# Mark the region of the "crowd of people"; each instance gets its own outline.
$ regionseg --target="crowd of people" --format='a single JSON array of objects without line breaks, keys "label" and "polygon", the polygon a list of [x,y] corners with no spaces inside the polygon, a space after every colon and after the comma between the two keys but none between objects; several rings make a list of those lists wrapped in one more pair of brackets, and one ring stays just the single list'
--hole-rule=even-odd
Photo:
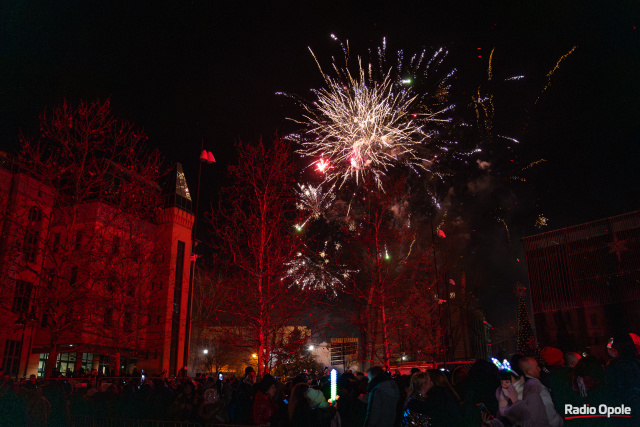
[{"label": "crowd of people", "polygon": [[[491,427],[510,426],[560,426],[575,419],[573,408],[606,406],[628,408],[607,419],[606,425],[640,425],[640,361],[637,348],[630,342],[618,346],[618,352],[610,348],[608,361],[573,352],[563,354],[559,349],[544,347],[538,359],[517,354],[504,361],[477,360],[470,366],[459,365],[452,371],[433,369],[424,371],[414,368],[410,374],[392,373],[380,366],[371,367],[366,373],[346,371],[337,378],[337,399],[331,402],[331,386],[327,369],[317,374],[302,373],[294,378],[276,378],[268,374],[259,379],[253,368],[248,367],[240,378],[203,375],[147,378],[136,376],[125,378],[101,378],[93,372],[85,378],[61,378],[42,382],[34,377],[17,383],[5,376],[0,385],[0,421],[7,426],[68,426],[73,419],[86,418],[98,419],[109,418],[165,420],[210,424],[252,425],[279,427],[364,427],[457,426]],[[602,424],[604,418],[581,418],[579,425]]]}]

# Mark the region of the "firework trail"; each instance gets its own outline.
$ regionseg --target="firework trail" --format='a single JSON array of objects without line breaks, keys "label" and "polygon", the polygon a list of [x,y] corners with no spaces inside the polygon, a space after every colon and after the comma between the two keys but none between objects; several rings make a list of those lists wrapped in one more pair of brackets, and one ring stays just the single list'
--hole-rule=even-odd
[{"label": "firework trail", "polygon": [[296,207],[300,210],[308,213],[309,215],[302,224],[295,227],[300,230],[311,219],[318,219],[332,204],[336,197],[332,186],[328,191],[324,191],[322,186],[313,186],[309,184],[298,184],[298,188],[295,192],[298,200]]},{"label": "firework trail", "polygon": [[553,69],[547,73],[547,82],[535,102],[537,104],[542,96],[549,87],[551,85],[551,81],[553,76],[559,68],[562,61],[574,52],[577,48],[577,46],[573,46],[570,51],[560,57]]}]

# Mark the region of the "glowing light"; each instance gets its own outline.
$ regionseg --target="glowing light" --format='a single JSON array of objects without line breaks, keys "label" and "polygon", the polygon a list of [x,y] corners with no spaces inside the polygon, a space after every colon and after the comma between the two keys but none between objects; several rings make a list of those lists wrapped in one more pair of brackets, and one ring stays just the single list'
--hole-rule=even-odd
[{"label": "glowing light", "polygon": [[255,358],[253,359],[257,358],[257,354],[255,353],[254,353],[252,354],[252,358]]},{"label": "glowing light", "polygon": [[203,354],[208,354],[208,349],[204,349],[203,352]]},{"label": "glowing light", "polygon": [[309,345],[308,349],[311,351],[313,351],[315,349],[314,345]]},{"label": "glowing light", "polygon": [[493,357],[491,359],[494,364],[501,371],[510,371],[512,370],[509,362],[505,359],[504,359],[502,363],[497,359]]},{"label": "glowing light", "polygon": [[336,369],[332,369],[330,375],[330,382],[331,386],[330,390],[330,402],[334,403],[337,399],[337,371]]},{"label": "glowing light", "polygon": [[329,167],[329,162],[323,159],[320,159],[320,160],[316,162],[316,167],[318,171],[323,172]]}]

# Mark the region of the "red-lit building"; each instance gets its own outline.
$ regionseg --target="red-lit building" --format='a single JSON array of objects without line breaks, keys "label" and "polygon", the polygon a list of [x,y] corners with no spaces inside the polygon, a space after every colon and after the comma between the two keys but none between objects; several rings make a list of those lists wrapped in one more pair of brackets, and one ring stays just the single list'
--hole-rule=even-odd
[{"label": "red-lit building", "polygon": [[[113,374],[114,366],[129,371],[136,367],[149,373],[176,373],[184,364],[184,353],[193,220],[191,198],[181,165],[177,164],[163,184],[145,183],[152,191],[161,192],[163,203],[150,219],[136,218],[129,214],[118,213],[113,189],[97,191],[95,198],[68,209],[53,203],[53,191],[0,156],[0,288],[2,295],[0,306],[0,369],[12,376],[44,375],[44,366],[50,354],[57,355],[55,368],[61,372],[98,369],[106,374]],[[130,176],[122,179],[138,179]]]},{"label": "red-lit building", "polygon": [[533,310],[539,343],[555,346],[565,351],[578,351],[593,346],[602,350],[610,337],[623,333],[640,331],[640,211],[617,216],[528,237],[523,240],[526,255]]}]

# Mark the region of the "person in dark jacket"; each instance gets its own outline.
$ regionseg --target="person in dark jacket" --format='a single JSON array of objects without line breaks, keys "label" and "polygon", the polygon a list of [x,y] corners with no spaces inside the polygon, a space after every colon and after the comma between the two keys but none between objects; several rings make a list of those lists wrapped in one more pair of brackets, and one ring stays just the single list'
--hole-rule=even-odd
[{"label": "person in dark jacket", "polygon": [[255,382],[256,374],[252,367],[247,367],[245,370],[245,375],[238,385],[236,390],[234,392],[229,407],[229,416],[231,424],[253,425],[253,406],[256,394]]},{"label": "person in dark jacket", "polygon": [[459,426],[464,424],[461,410],[455,397],[451,391],[447,388],[436,385],[431,379],[428,373],[421,372],[412,376],[411,381],[411,394],[406,407],[401,425],[404,427],[447,426]]},{"label": "person in dark jacket", "polygon": [[397,383],[379,366],[374,366],[368,370],[369,383],[367,388],[368,394],[368,404],[364,427],[393,427],[395,422],[396,414],[396,406],[399,399],[399,389]]}]

